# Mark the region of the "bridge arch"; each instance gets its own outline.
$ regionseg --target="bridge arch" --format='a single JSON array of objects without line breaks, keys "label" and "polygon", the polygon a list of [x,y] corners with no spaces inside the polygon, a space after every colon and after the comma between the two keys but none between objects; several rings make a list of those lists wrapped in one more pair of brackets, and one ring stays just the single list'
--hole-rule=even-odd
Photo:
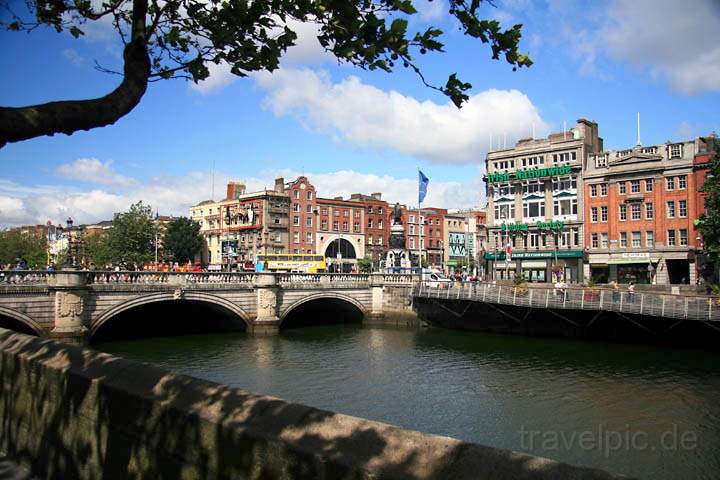
[{"label": "bridge arch", "polygon": [[280,327],[282,327],[286,320],[293,312],[297,312],[300,308],[309,306],[311,304],[326,301],[337,306],[342,306],[347,307],[357,315],[360,320],[368,315],[368,309],[360,302],[356,299],[350,296],[340,293],[327,292],[323,293],[318,293],[306,296],[284,308],[279,316],[280,320]]},{"label": "bridge arch", "polygon": [[[2,326],[9,329],[18,331],[23,330],[21,333],[28,333],[32,331],[34,335],[43,336],[45,332],[41,326],[29,316],[21,312],[0,306],[0,326]],[[18,324],[22,328],[14,328],[17,326],[12,324],[14,322],[8,322],[10,324],[6,324],[1,317],[5,317]]]},{"label": "bridge arch", "polygon": [[91,323],[90,329],[91,337],[95,335],[108,321],[125,311],[145,305],[168,302],[184,301],[209,304],[217,306],[241,319],[246,328],[251,327],[252,321],[249,315],[240,307],[234,303],[221,297],[201,292],[184,291],[181,298],[177,299],[174,292],[164,292],[140,296],[113,306],[103,313]]}]

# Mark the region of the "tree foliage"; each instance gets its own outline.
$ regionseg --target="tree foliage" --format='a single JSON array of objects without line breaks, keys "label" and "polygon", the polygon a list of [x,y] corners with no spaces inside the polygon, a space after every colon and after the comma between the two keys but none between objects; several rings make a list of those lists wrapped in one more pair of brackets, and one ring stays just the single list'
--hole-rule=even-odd
[{"label": "tree foliage", "polygon": [[166,255],[174,261],[181,263],[194,259],[195,255],[201,251],[204,241],[200,233],[200,224],[186,217],[177,217],[167,224],[163,240],[163,245]]},{"label": "tree foliage", "polygon": [[709,173],[700,191],[706,194],[705,203],[705,208],[706,212],[697,219],[697,227],[702,236],[705,250],[710,254],[714,261],[720,261],[720,141],[715,138],[711,138],[712,144],[709,146],[713,153],[710,160]]},{"label": "tree foliage", "polygon": [[112,262],[126,268],[138,267],[152,259],[154,255],[154,245],[156,229],[156,225],[153,219],[151,206],[145,204],[141,201],[130,206],[129,211],[122,213],[118,213],[114,215],[112,228],[107,232],[107,247],[112,254]]},{"label": "tree foliage", "polygon": [[107,265],[114,263],[115,259],[115,256],[110,244],[110,233],[101,233],[103,234],[86,236],[83,240],[83,254],[85,263],[97,269],[102,269]]},{"label": "tree foliage", "polygon": [[373,264],[372,259],[370,256],[366,256],[363,258],[358,260],[358,268],[360,273],[371,273],[372,271]]},{"label": "tree foliage", "polygon": [[6,265],[10,268],[14,267],[18,260],[25,260],[29,269],[44,269],[47,262],[47,237],[43,234],[38,234],[30,232],[24,233],[17,230],[0,232],[0,263]]},{"label": "tree foliage", "polygon": [[[75,132],[108,125],[130,112],[144,95],[149,81],[173,78],[185,78],[197,82],[209,77],[209,64],[227,64],[234,75],[244,76],[257,71],[272,71],[278,68],[281,56],[297,41],[296,25],[310,22],[317,27],[317,37],[321,46],[341,61],[363,69],[391,71],[400,66],[413,70],[424,84],[445,94],[460,108],[472,86],[451,73],[444,85],[427,81],[417,61],[418,56],[431,52],[444,52],[443,31],[433,25],[417,32],[408,31],[409,18],[418,13],[412,0],[146,0],[26,0],[27,14],[10,8],[10,3],[0,2],[7,11],[6,20],[0,19],[0,26],[13,31],[30,31],[43,25],[81,37],[88,23],[111,20],[124,46],[123,61],[123,81],[113,92],[99,99],[55,102],[20,108],[0,108],[0,145],[44,135]],[[533,64],[528,56],[518,51],[521,24],[504,30],[497,20],[480,19],[482,3],[492,5],[491,0],[448,0],[449,10],[463,34],[490,46],[492,59],[503,59],[515,69]]]}]

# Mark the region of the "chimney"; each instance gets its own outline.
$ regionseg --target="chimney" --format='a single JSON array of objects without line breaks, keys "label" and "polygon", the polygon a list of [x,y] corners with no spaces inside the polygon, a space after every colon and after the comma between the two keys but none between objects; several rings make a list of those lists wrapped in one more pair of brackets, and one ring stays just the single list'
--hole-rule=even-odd
[{"label": "chimney", "polygon": [[371,194],[372,199],[381,200],[382,194],[381,192],[375,192]]},{"label": "chimney", "polygon": [[236,182],[228,182],[227,187],[227,198],[232,199],[237,199],[245,193],[246,187],[244,183],[240,182]]},{"label": "chimney", "polygon": [[342,201],[343,199],[343,197],[341,196],[337,196],[332,199],[334,200],[338,200]]},{"label": "chimney", "polygon": [[279,177],[275,179],[275,186],[274,188],[275,192],[280,193],[284,193],[284,179],[283,177]]}]

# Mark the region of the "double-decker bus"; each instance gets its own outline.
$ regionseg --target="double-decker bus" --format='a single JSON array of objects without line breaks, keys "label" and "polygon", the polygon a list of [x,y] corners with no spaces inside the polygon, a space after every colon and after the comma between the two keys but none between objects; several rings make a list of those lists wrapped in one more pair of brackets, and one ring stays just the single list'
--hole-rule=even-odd
[{"label": "double-decker bus", "polygon": [[264,255],[257,255],[256,260],[256,271],[285,272],[308,273],[318,273],[326,271],[326,263],[323,255],[315,254],[266,254]]}]

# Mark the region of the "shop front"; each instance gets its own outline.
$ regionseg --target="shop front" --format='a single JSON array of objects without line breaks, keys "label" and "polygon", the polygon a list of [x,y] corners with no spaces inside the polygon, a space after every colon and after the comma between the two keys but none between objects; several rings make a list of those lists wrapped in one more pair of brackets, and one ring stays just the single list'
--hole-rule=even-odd
[{"label": "shop front", "polygon": [[625,253],[611,254],[607,262],[609,278],[610,281],[614,280],[620,283],[653,284],[660,259],[651,257],[649,252],[623,252]]},{"label": "shop front", "polygon": [[[511,262],[506,265],[504,252],[494,253],[486,253],[484,258],[488,263],[494,279],[512,279],[515,274],[521,274],[527,281],[544,283],[549,282],[564,281],[570,283],[582,282],[583,262],[583,250],[551,250],[549,251],[519,251],[511,253]],[[510,269],[510,274],[506,273]]]}]

